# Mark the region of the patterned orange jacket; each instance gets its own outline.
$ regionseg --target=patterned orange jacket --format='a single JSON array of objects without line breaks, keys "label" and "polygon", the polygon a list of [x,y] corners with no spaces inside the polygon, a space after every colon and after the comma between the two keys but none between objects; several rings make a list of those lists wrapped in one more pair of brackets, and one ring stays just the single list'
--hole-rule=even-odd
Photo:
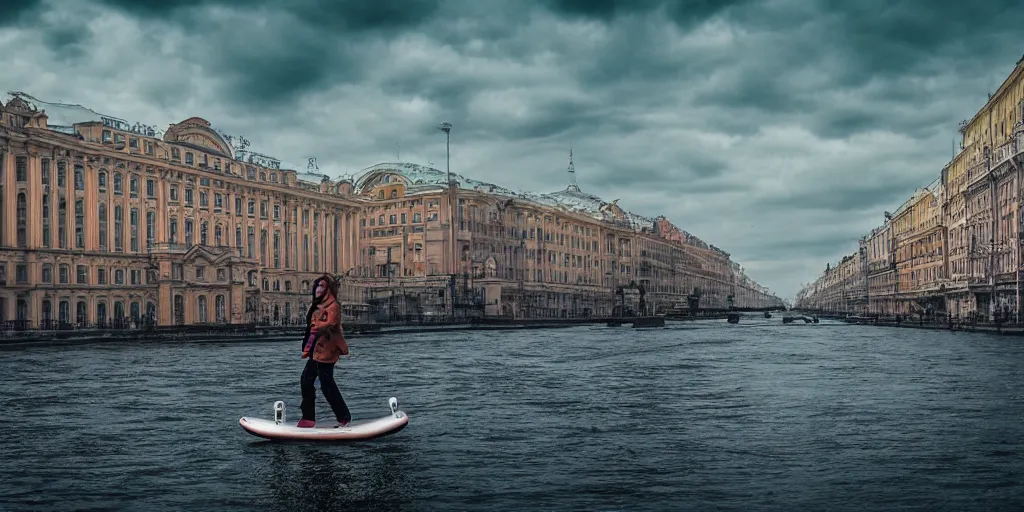
[{"label": "patterned orange jacket", "polygon": [[312,358],[317,362],[331,364],[336,363],[342,355],[347,355],[349,351],[341,326],[341,308],[335,297],[329,293],[318,306],[311,319],[311,332],[319,336]]}]

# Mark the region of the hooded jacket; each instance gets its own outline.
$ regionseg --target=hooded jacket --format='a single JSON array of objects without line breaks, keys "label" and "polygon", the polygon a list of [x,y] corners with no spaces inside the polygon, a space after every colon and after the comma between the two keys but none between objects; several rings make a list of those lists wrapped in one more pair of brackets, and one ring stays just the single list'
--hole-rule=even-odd
[{"label": "hooded jacket", "polygon": [[341,326],[341,307],[337,300],[338,287],[336,282],[327,275],[314,282],[314,291],[321,280],[326,284],[326,290],[324,296],[313,305],[310,312],[308,326],[308,336],[303,338],[305,344],[311,337],[315,345],[312,357],[316,362],[331,364],[336,363],[342,355],[348,355],[348,347]]}]

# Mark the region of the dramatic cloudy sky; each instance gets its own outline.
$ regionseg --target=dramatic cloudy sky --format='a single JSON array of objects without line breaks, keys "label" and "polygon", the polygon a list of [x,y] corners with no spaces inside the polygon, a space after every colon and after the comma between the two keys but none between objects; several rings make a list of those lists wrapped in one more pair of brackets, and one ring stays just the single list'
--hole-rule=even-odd
[{"label": "dramatic cloudy sky", "polygon": [[580,187],[646,215],[664,214],[678,225],[730,252],[758,280],[787,298],[831,261],[856,248],[856,239],[919,187],[927,185],[950,157],[958,120],[972,116],[1023,55],[1024,10],[1011,1],[758,0],[666,2],[646,0],[337,0],[24,0],[0,2],[0,88],[25,92],[45,101],[78,103],[109,115],[162,127],[197,114],[227,132],[245,135],[254,149],[300,165],[315,155],[323,172],[333,177],[394,159],[400,144],[401,160],[444,165],[444,137],[433,127],[441,120],[452,121],[452,171],[517,189],[550,191],[565,187],[568,146],[573,145]]}]

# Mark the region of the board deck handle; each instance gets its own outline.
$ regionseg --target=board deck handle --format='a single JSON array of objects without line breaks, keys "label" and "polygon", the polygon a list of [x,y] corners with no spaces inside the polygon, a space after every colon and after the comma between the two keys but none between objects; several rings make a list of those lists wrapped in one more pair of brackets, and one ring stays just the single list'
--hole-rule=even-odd
[{"label": "board deck handle", "polygon": [[390,397],[388,401],[388,404],[392,414],[394,414],[397,418],[398,414],[398,402],[396,397]]},{"label": "board deck handle", "polygon": [[285,404],[283,401],[276,401],[274,404],[274,412],[275,424],[280,425],[286,421]]}]

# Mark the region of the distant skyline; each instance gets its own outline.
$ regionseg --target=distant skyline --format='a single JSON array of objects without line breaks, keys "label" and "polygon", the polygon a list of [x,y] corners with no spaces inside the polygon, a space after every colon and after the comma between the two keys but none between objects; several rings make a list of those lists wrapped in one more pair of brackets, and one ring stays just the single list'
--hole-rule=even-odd
[{"label": "distant skyline", "polygon": [[977,112],[1024,52],[1019,35],[1024,13],[1014,2],[927,2],[747,0],[701,2],[697,6],[642,0],[565,0],[504,2],[405,0],[372,2],[196,0],[55,0],[24,3],[0,9],[0,54],[8,55],[0,92],[22,91],[44,101],[75,103],[104,114],[159,127],[194,116],[203,117],[225,132],[246,137],[255,149],[304,170],[308,158],[315,157],[322,173],[335,178],[383,162],[404,161],[445,168],[444,134],[435,128],[440,121],[452,122],[452,172],[515,189],[547,192],[565,188],[570,143],[580,188],[644,216],[664,215],[683,229],[730,253],[756,281],[787,299],[845,254],[918,188],[928,186],[958,146],[957,123]]}]

